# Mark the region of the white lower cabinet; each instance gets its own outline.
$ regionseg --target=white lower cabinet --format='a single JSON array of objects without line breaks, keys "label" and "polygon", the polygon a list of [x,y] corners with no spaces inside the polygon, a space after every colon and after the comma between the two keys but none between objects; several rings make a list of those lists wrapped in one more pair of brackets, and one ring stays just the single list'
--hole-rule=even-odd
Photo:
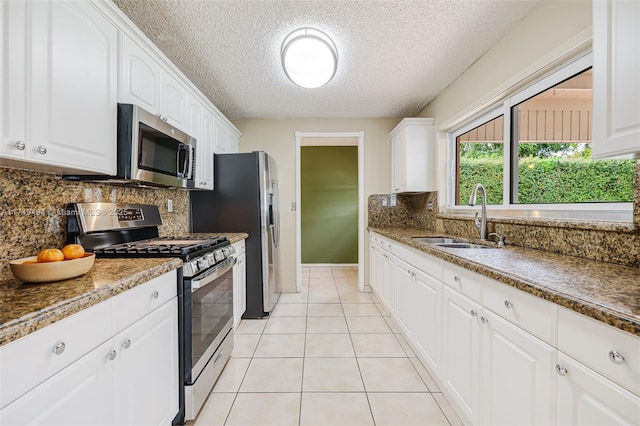
[{"label": "white lower cabinet", "polygon": [[[116,413],[114,377],[115,363],[109,360],[108,356],[112,349],[112,341],[107,341],[74,363],[4,408],[0,412],[0,424],[7,426],[20,425],[61,425],[116,424]],[[95,419],[91,423],[88,419]]]},{"label": "white lower cabinet", "polygon": [[480,336],[481,332],[479,316],[482,308],[476,303],[452,289],[444,287],[443,323],[444,345],[444,368],[441,376],[452,402],[462,411],[461,415],[473,424],[480,424]]},{"label": "white lower cabinet", "polygon": [[[20,371],[25,368],[40,372],[39,380],[32,379],[30,386],[23,391],[22,384],[11,375],[0,383],[3,397],[19,396],[0,410],[0,422],[3,426],[26,425],[169,425],[179,411],[179,367],[176,271],[173,271],[87,309],[88,317],[84,310],[61,321],[62,327],[55,323],[0,348],[4,369]],[[91,336],[78,340],[79,332],[93,327],[121,331],[114,335],[113,331],[96,342]],[[31,349],[42,353],[27,365],[20,364],[12,354]],[[66,354],[74,357],[65,367],[52,374],[47,374],[50,365],[64,360]],[[118,318],[134,318],[123,327],[119,326]],[[77,347],[86,343],[84,354],[76,358]]]},{"label": "white lower cabinet", "polygon": [[491,425],[549,425],[554,423],[556,392],[555,373],[556,349],[514,325],[485,309],[480,319],[482,326],[481,340],[482,344],[481,364],[482,424]]},{"label": "white lower cabinet", "polygon": [[395,309],[396,287],[395,282],[395,266],[396,258],[384,247],[391,247],[379,239],[373,239],[370,243],[370,284],[375,294],[383,309],[388,314],[393,313]]},{"label": "white lower cabinet", "polygon": [[557,425],[574,425],[578,424],[599,425],[636,425],[640,423],[640,398],[619,386],[568,356],[560,352],[558,356],[558,371],[557,382],[558,396]]},{"label": "white lower cabinet", "polygon": [[443,284],[419,270],[412,267],[404,261],[397,259],[394,278],[396,287],[396,313],[394,317],[407,338],[414,343],[414,348],[422,360],[434,371],[438,371],[440,367],[441,332],[442,316],[442,300]]},{"label": "white lower cabinet", "polygon": [[[414,252],[373,234],[370,238],[371,285],[380,296],[385,294],[384,283],[391,283],[395,309],[393,317],[405,338],[437,382],[465,424],[488,425],[636,425],[640,423],[640,338],[451,263],[444,263],[442,281],[439,277],[438,258],[425,253]],[[384,279],[385,255],[393,260],[394,269],[393,280]]]},{"label": "white lower cabinet", "polygon": [[178,411],[179,386],[178,361],[178,327],[177,299],[174,298],[116,336],[113,341],[113,347],[116,352],[114,382],[116,398],[116,425],[170,425]]},{"label": "white lower cabinet", "polygon": [[245,241],[243,240],[234,244],[233,244],[236,254],[236,262],[233,267],[233,306],[234,328],[237,328],[243,315],[246,310],[246,264]]}]

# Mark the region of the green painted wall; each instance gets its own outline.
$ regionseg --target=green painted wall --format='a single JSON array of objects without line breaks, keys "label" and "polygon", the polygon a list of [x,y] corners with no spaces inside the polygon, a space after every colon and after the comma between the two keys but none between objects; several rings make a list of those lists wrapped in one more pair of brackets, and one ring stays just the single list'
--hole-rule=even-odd
[{"label": "green painted wall", "polygon": [[301,151],[301,249],[302,263],[328,263],[333,264],[350,263],[354,264],[358,262],[358,154],[356,146],[302,146]]}]

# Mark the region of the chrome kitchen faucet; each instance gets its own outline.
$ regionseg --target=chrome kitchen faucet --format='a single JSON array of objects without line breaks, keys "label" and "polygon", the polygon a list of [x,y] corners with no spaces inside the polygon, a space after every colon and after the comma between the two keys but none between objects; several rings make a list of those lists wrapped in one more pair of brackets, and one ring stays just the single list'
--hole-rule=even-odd
[{"label": "chrome kitchen faucet", "polygon": [[481,199],[482,203],[481,210],[482,216],[480,220],[478,217],[478,212],[475,213],[475,220],[474,218],[475,225],[479,230],[481,240],[487,240],[487,232],[486,209],[486,191],[483,185],[477,182],[474,186],[471,192],[468,203],[469,206],[476,206],[476,198],[478,190],[482,191],[481,192]]}]

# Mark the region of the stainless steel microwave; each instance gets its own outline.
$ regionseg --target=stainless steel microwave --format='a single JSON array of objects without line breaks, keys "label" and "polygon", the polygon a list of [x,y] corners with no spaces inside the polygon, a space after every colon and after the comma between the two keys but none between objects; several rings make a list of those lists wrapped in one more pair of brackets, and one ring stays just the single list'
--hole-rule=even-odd
[{"label": "stainless steel microwave", "polygon": [[170,125],[162,119],[143,109],[138,106],[130,104],[118,104],[117,131],[117,174],[113,176],[85,175],[65,175],[65,179],[74,180],[99,181],[123,184],[146,185],[185,188],[194,188],[195,170],[196,140],[192,137]]}]

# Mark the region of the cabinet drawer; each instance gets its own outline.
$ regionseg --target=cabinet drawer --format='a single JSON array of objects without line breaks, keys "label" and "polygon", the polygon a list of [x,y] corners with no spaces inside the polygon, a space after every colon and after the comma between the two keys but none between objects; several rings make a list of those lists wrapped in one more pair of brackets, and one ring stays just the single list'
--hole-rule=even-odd
[{"label": "cabinet drawer", "polygon": [[176,296],[177,292],[177,274],[175,270],[170,272],[131,289],[113,298],[114,302],[114,332],[117,333],[162,305],[167,301]]},{"label": "cabinet drawer", "polygon": [[[585,316],[563,308],[559,308],[558,317],[558,349],[568,354],[579,361],[635,394],[640,396],[640,338]],[[616,358],[616,352],[620,357]]]},{"label": "cabinet drawer", "polygon": [[486,278],[483,287],[483,302],[484,306],[516,325],[555,347],[557,346],[557,305],[491,279]]},{"label": "cabinet drawer", "polygon": [[396,248],[395,253],[397,257],[402,259],[411,265],[419,269],[423,272],[435,278],[440,281],[442,281],[442,273],[444,261],[434,256],[430,255],[412,247],[408,247],[404,245],[398,245]]},{"label": "cabinet drawer", "polygon": [[3,407],[37,385],[41,383],[107,340],[113,335],[113,323],[112,298],[90,307],[10,343],[0,348],[0,375],[2,379],[0,385],[0,407]]},{"label": "cabinet drawer", "polygon": [[482,285],[484,277],[474,272],[453,264],[445,262],[443,272],[443,280],[445,284],[465,295],[476,302],[481,303],[482,291]]}]

